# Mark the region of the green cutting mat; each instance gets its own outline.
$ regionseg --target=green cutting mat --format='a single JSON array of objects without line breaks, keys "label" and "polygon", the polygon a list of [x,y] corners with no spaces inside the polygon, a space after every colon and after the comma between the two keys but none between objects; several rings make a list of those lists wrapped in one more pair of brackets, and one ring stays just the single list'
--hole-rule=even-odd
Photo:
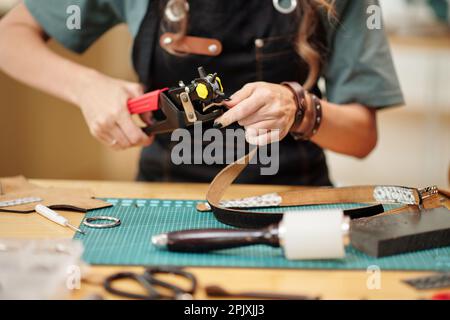
[{"label": "green cutting mat", "polygon": [[[149,265],[222,267],[319,269],[366,269],[370,266],[375,265],[385,270],[450,270],[450,247],[378,259],[372,258],[350,247],[347,248],[346,258],[341,261],[332,260],[320,261],[289,261],[283,257],[282,249],[276,249],[264,246],[258,246],[228,250],[205,254],[173,253],[157,249],[150,244],[150,236],[166,232],[188,229],[213,228],[224,228],[225,226],[216,221],[212,213],[198,213],[195,208],[197,201],[114,199],[104,199],[114,205],[113,207],[88,213],[85,217],[103,215],[121,218],[122,226],[111,229],[91,229],[81,225],[80,228],[86,231],[87,235],[76,234],[75,239],[81,240],[84,244],[85,248],[84,258],[86,262],[96,265]],[[362,206],[354,203],[354,205],[341,205],[315,206],[296,208],[286,208],[286,211],[324,208],[331,209],[340,208],[344,209]],[[280,209],[267,209],[268,212],[279,212]]]}]

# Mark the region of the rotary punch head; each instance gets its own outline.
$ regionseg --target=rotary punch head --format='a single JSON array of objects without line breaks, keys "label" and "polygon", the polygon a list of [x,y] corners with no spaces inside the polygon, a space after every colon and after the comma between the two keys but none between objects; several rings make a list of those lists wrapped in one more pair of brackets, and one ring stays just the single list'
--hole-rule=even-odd
[{"label": "rotary punch head", "polygon": [[224,102],[229,101],[229,99],[224,92],[222,82],[217,73],[212,74],[208,74],[202,66],[198,68],[199,77],[186,84],[181,80],[177,86],[172,88],[166,88],[150,92],[139,98],[133,99],[128,102],[128,108],[131,114],[140,114],[148,112],[159,112],[164,115],[165,120],[158,121],[143,130],[148,134],[153,134],[168,133],[180,128],[186,128],[196,123],[213,121],[221,116],[225,112]]}]

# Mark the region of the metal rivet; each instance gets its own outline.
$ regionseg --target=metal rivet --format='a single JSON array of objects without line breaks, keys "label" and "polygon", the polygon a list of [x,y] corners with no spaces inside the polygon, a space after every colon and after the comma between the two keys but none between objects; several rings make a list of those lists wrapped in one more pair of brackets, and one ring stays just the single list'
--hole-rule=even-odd
[{"label": "metal rivet", "polygon": [[262,48],[264,45],[264,40],[260,39],[256,39],[255,42],[255,46],[259,48]]},{"label": "metal rivet", "polygon": [[219,47],[215,44],[213,44],[208,47],[209,52],[213,53],[217,52],[218,48]]},{"label": "metal rivet", "polygon": [[284,14],[289,14],[293,12],[297,7],[297,0],[291,0],[287,1],[283,0],[273,0],[273,4],[276,10]]},{"label": "metal rivet", "polygon": [[163,43],[167,45],[171,44],[173,41],[174,40],[170,37],[167,37],[163,39]]}]

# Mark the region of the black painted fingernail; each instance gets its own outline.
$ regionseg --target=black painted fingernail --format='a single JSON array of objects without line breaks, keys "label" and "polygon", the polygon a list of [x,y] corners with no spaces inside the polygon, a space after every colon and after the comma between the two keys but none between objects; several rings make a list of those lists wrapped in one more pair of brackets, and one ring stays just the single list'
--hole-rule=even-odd
[{"label": "black painted fingernail", "polygon": [[223,127],[223,125],[219,122],[214,122],[213,128],[218,129],[224,128]]}]

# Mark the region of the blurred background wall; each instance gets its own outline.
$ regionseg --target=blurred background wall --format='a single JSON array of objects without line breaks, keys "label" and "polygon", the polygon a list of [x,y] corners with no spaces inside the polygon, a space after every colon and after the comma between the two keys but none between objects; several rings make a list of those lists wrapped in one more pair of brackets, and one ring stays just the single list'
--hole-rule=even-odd
[{"label": "blurred background wall", "polygon": [[449,29],[450,0],[381,0],[385,21],[385,27],[389,34],[394,61],[406,99],[406,106],[379,112],[379,146],[366,160],[357,160],[328,152],[328,159],[334,181],[339,184],[382,183],[422,186],[434,184],[447,187],[450,182],[450,37]]},{"label": "blurred background wall", "polygon": [[[418,1],[384,0],[383,4],[395,62],[407,100],[407,107],[387,110],[379,113],[380,142],[376,150],[367,159],[357,160],[329,152],[329,163],[334,181],[339,185],[376,183],[421,186],[432,184],[448,186],[450,159],[450,38],[448,26],[448,6],[434,11],[443,3],[423,0]],[[134,180],[139,150],[135,149],[121,152],[114,152],[100,145],[90,135],[78,108],[17,83],[0,72],[0,176],[22,174],[30,178],[101,180]],[[68,52],[55,43],[51,43],[52,48],[63,55],[84,64],[95,68],[111,76],[132,80],[136,79],[130,62],[131,40],[125,25],[113,29],[83,55],[78,56]],[[7,9],[15,0],[0,0],[0,11]]]}]

